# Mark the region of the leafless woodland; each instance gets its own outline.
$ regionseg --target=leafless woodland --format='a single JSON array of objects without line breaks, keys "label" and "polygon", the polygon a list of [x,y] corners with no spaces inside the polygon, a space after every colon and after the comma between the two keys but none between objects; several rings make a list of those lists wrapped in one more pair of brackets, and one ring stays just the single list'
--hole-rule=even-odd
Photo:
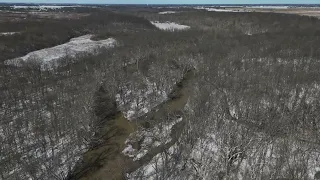
[{"label": "leafless woodland", "polygon": [[[211,12],[189,8],[170,9],[180,13],[158,14],[169,9],[144,7],[112,7],[86,8],[80,10],[68,9],[68,13],[86,13],[78,19],[61,20],[43,19],[29,15],[27,19],[13,22],[6,20],[0,22],[1,32],[18,31],[22,33],[10,36],[0,36],[0,59],[4,60],[21,56],[25,53],[63,43],[72,37],[88,34],[95,34],[97,39],[114,38],[119,42],[116,47],[109,49],[99,49],[99,53],[94,55],[82,54],[75,58],[67,57],[59,60],[54,69],[42,69],[38,59],[20,66],[0,64],[0,143],[0,179],[107,179],[172,179],[176,180],[185,179],[274,179],[320,179],[320,108],[320,30],[320,22],[317,18],[285,14],[246,12],[241,13]],[[122,154],[126,139],[130,139],[138,152],[145,149],[149,153],[136,161]],[[165,31],[158,29],[148,21],[173,22],[190,26],[189,30]],[[126,122],[132,125],[132,132],[124,132],[117,123],[117,114],[122,114]],[[160,135],[167,123],[180,119],[165,136]],[[149,145],[142,144],[147,136],[153,140]],[[120,159],[121,169],[113,160]],[[156,141],[162,145],[152,145]]]}]

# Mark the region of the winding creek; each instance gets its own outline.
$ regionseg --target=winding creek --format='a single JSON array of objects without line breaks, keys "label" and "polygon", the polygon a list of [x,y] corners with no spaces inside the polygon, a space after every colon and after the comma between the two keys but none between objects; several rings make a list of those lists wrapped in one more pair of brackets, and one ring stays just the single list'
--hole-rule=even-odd
[{"label": "winding creek", "polygon": [[146,114],[132,121],[126,119],[121,112],[118,113],[105,123],[103,128],[99,130],[101,135],[103,134],[100,144],[92,148],[83,155],[82,162],[78,163],[75,169],[68,179],[104,179],[108,176],[108,179],[125,179],[126,174],[131,173],[143,166],[144,164],[149,162],[153,157],[169,148],[177,142],[180,136],[185,124],[183,120],[173,125],[170,134],[171,140],[166,143],[150,149],[147,154],[140,159],[136,161],[129,157],[124,155],[122,151],[125,147],[125,142],[128,137],[146,122],[154,123],[162,121],[160,120],[169,114],[173,116],[178,114],[183,118],[183,114],[179,114],[184,108],[188,101],[189,96],[192,89],[192,83],[195,76],[194,70],[188,70],[185,74],[182,80],[176,84],[171,94],[175,93],[175,97],[167,100],[156,107]]}]

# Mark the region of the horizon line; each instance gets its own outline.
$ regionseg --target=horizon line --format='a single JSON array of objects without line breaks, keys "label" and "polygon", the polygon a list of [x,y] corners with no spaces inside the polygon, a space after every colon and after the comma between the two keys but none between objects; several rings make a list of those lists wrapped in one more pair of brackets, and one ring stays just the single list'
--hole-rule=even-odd
[{"label": "horizon line", "polygon": [[165,4],[147,3],[107,3],[75,3],[59,2],[55,3],[55,2],[44,3],[44,2],[39,3],[35,2],[15,2],[15,3],[4,1],[0,1],[0,3],[11,4],[70,4],[87,5],[85,4],[94,5],[320,5],[320,3],[256,3],[252,4],[238,3],[216,3],[212,4],[202,3],[197,4],[191,3],[184,4],[176,3]]}]

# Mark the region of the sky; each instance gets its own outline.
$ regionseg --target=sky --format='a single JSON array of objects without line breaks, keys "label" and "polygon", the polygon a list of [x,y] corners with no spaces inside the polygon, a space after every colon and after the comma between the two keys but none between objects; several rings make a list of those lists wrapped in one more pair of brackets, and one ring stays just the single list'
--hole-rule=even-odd
[{"label": "sky", "polygon": [[0,0],[0,2],[19,3],[19,2],[24,3],[64,3],[95,4],[320,4],[320,0]]}]

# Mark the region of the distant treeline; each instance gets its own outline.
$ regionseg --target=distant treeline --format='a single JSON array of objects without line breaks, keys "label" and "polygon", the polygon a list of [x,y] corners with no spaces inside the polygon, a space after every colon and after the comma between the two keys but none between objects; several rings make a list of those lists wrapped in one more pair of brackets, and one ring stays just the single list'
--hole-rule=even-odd
[{"label": "distant treeline", "polygon": [[0,62],[3,62],[4,60],[21,56],[33,51],[49,47],[67,42],[71,38],[90,33],[95,33],[112,29],[115,24],[120,23],[126,24],[133,29],[153,29],[154,27],[150,22],[145,19],[138,17],[115,13],[108,11],[97,9],[88,16],[80,19],[74,19],[70,20],[66,19],[40,19],[32,17],[19,21],[14,21],[0,22],[0,32],[21,32],[14,35],[6,36],[0,36]]}]

